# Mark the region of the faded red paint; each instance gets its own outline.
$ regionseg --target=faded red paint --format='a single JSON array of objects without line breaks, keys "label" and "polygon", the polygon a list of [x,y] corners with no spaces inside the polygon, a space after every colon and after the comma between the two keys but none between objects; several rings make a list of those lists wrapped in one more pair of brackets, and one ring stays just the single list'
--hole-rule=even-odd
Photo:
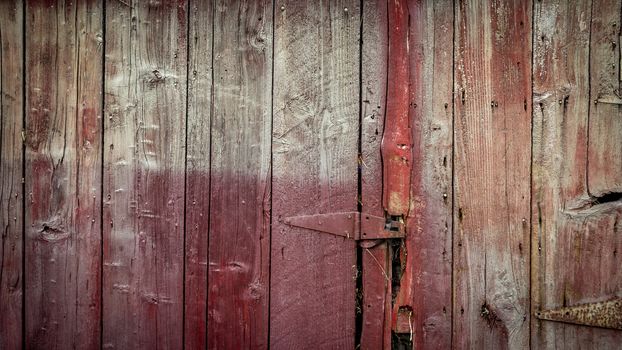
[{"label": "faded red paint", "polygon": [[389,2],[389,45],[388,68],[387,104],[385,120],[385,127],[381,146],[383,161],[383,204],[389,215],[404,216],[408,213],[410,192],[410,174],[412,153],[412,142],[408,109],[409,103],[408,23],[408,8],[406,0],[395,0]]}]

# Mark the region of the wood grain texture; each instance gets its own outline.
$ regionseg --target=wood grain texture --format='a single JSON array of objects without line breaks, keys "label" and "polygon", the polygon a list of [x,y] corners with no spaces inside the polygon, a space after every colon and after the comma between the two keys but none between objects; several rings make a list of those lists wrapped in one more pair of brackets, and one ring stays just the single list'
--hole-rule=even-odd
[{"label": "wood grain texture", "polygon": [[[388,45],[387,0],[369,0],[362,3],[362,12],[361,83],[361,152],[360,167],[361,185],[360,202],[362,213],[383,217],[384,211],[382,204],[382,161],[380,149],[384,125],[387,83],[387,53]],[[378,241],[362,243],[361,254],[362,291],[356,291],[362,294],[360,309],[362,313],[362,323],[360,339],[360,349],[391,349],[391,247],[385,242]]]},{"label": "wood grain texture", "polygon": [[531,92],[531,1],[504,0],[491,2],[461,1],[456,3],[455,73],[454,184],[454,299],[453,346],[457,348],[469,347],[482,349],[525,348],[529,342],[529,241],[530,175]]},{"label": "wood grain texture", "polygon": [[[592,118],[610,118],[610,112],[617,113],[617,106],[593,105],[602,89],[611,89],[613,75],[609,65],[619,63],[617,51],[612,50],[611,30],[619,31],[620,2],[586,1],[569,2],[559,1],[545,1],[536,3],[534,9],[534,68],[532,245],[532,312],[582,303],[606,300],[620,295],[622,288],[622,277],[619,269],[622,240],[617,223],[622,212],[619,201],[600,203],[594,195],[603,194],[603,186],[617,175],[607,175],[607,167],[597,162],[592,163],[592,156],[602,157],[592,146],[598,133],[592,134]],[[614,348],[622,343],[622,333],[615,331],[539,320],[532,318],[532,347],[537,348],[561,348],[568,349],[591,348],[605,349]],[[592,193],[591,184],[598,188]],[[592,175],[607,177],[593,179]],[[599,140],[604,144],[609,141]]]},{"label": "wood grain texture", "polygon": [[388,215],[402,217],[406,217],[409,211],[410,185],[410,174],[412,167],[412,138],[409,109],[410,86],[409,81],[410,74],[408,33],[410,24],[409,10],[406,0],[390,0],[387,7],[388,40],[387,77],[388,77],[385,121],[381,144],[381,149],[383,169],[382,175],[383,181],[383,206]]},{"label": "wood grain texture", "polygon": [[100,335],[100,297],[101,237],[100,226],[101,204],[101,137],[102,17],[101,2],[85,1],[78,3],[28,1],[26,9],[26,84],[26,193],[25,224],[26,230],[25,265],[25,335],[27,348],[98,348]]},{"label": "wood grain texture", "polygon": [[17,349],[21,347],[23,335],[22,331],[23,268],[22,264],[23,250],[22,244],[23,238],[23,189],[22,184],[23,174],[22,170],[23,160],[22,144],[23,110],[23,22],[24,18],[22,1],[3,1],[0,5],[0,154],[0,330],[0,349]]},{"label": "wood grain texture", "polygon": [[308,214],[353,211],[357,209],[357,178],[359,122],[358,70],[359,66],[360,12],[358,1],[314,2],[280,1],[275,4],[274,64],[273,169],[273,222],[271,260],[270,344],[273,349],[305,349],[354,348],[356,255],[355,242],[344,238],[288,226],[281,221],[284,217]]},{"label": "wood grain texture", "polygon": [[187,46],[187,5],[186,1],[140,2],[108,1],[106,5],[105,120],[104,149],[104,217],[103,348],[180,348],[182,344],[183,322],[184,202]]},{"label": "wood grain texture", "polygon": [[[413,347],[417,349],[445,349],[451,347],[452,279],[452,183],[453,108],[452,104],[453,82],[453,5],[451,1],[411,1],[409,5],[410,23],[409,41],[410,51],[410,108],[414,146],[410,211],[407,222],[408,234],[404,243],[403,268],[400,288],[396,298],[394,312],[399,313],[399,308],[404,308],[402,313],[412,311]],[[408,329],[398,329],[397,331],[411,331]]]},{"label": "wood grain texture", "polygon": [[187,136],[186,192],[185,253],[185,316],[184,321],[185,349],[198,349],[207,347],[207,279],[210,190],[210,151],[212,96],[212,53],[213,1],[191,1],[189,16],[189,56]]},{"label": "wood grain texture", "polygon": [[593,101],[590,105],[589,119],[588,170],[588,181],[589,193],[594,196],[600,196],[612,193],[622,193],[622,108],[621,104],[596,103],[596,101],[612,97],[618,99],[621,94],[620,87],[620,34],[621,20],[620,1],[614,0],[592,0],[592,10],[590,44],[590,96]]},{"label": "wood grain texture", "polygon": [[211,191],[208,280],[208,347],[215,349],[268,349],[268,299],[270,252],[270,181],[272,110],[272,1],[226,1],[222,0],[215,3],[214,36],[214,105],[212,123],[212,140]]}]

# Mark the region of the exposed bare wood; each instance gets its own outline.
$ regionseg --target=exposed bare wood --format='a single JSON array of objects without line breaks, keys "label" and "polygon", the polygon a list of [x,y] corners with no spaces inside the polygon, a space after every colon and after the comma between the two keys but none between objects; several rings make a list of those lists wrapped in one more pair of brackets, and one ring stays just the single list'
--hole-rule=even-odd
[{"label": "exposed bare wood", "polygon": [[[382,203],[382,176],[382,161],[380,151],[386,107],[388,31],[387,16],[387,1],[379,0],[363,1],[361,64],[361,150],[360,169],[361,183],[360,204],[363,213],[381,217],[385,215]],[[362,293],[361,305],[357,311],[362,313],[360,349],[391,349],[391,259],[389,243],[384,242],[369,248],[364,247],[359,252],[362,264],[361,268],[362,290],[356,293]]]},{"label": "exposed bare wood", "polygon": [[280,221],[282,217],[321,213],[352,211],[357,210],[357,181],[359,121],[358,104],[358,85],[360,17],[359,2],[350,0],[332,3],[320,2],[280,1],[275,4],[274,98],[273,161],[273,221],[271,263],[270,343],[272,349],[354,348],[355,282],[356,258],[354,241],[343,238],[288,226]]},{"label": "exposed bare wood", "polygon": [[187,43],[187,5],[185,1],[137,2],[128,6],[118,1],[108,1],[106,5],[106,29],[104,171],[104,226],[103,347],[124,349],[137,348],[182,348],[183,318],[183,248],[185,155]]},{"label": "exposed bare wood", "polygon": [[526,348],[529,342],[529,267],[529,254],[530,158],[529,146],[531,129],[531,1],[504,0],[495,2],[465,1],[456,2],[455,74],[454,183],[454,300],[453,343],[456,348],[472,347],[481,349]]},{"label": "exposed bare wood", "polygon": [[94,348],[98,346],[100,335],[100,278],[101,152],[102,8],[98,1],[84,1],[79,3],[28,1],[26,11],[26,82],[26,191],[28,195],[25,211],[26,242],[25,301],[25,335],[29,347],[56,348]]},{"label": "exposed bare wood", "polygon": [[206,348],[207,343],[207,279],[209,220],[210,176],[210,148],[212,92],[212,53],[213,1],[191,1],[189,16],[189,40],[188,93],[186,187],[185,256],[185,309],[184,330],[185,348],[190,349]]},{"label": "exposed bare wood", "polygon": [[[605,41],[606,37],[615,38],[619,29],[615,29],[615,35],[609,34],[614,20],[619,27],[620,4],[586,1],[575,2],[555,1],[536,2],[534,10],[534,57],[533,166],[532,245],[532,312],[608,300],[622,292],[622,277],[619,271],[620,259],[616,252],[622,251],[622,240],[617,223],[622,213],[618,202],[599,203],[603,198],[597,197],[610,178],[603,164],[592,164],[592,157],[601,157],[593,145],[592,118],[610,118],[603,111],[617,111],[617,105],[594,104],[594,99],[606,97],[601,92],[609,93],[614,79],[617,85],[617,68],[611,69],[610,64],[617,64],[619,52],[611,50],[612,43]],[[622,342],[621,334],[615,331],[532,319],[532,347],[537,348],[611,348]],[[592,193],[592,183],[597,190]]]},{"label": "exposed bare wood", "polygon": [[23,252],[22,240],[23,208],[22,167],[23,163],[22,150],[23,105],[23,20],[23,3],[19,1],[0,1],[0,157],[0,225],[1,229],[0,240],[0,349],[16,349],[21,347],[23,336],[22,324],[23,270],[22,262]]},{"label": "exposed bare wood", "polygon": [[214,34],[214,104],[212,126],[211,204],[210,211],[208,318],[208,347],[216,349],[268,349],[268,303],[270,248],[271,115],[272,47],[272,1],[218,1],[215,5]]},{"label": "exposed bare wood", "polygon": [[622,118],[620,80],[620,49],[618,41],[621,27],[620,0],[592,0],[592,12],[590,43],[590,67],[589,72],[582,72],[588,75],[590,80],[590,97],[593,101],[590,105],[588,147],[588,181],[589,195],[600,196],[611,193],[622,193]]}]

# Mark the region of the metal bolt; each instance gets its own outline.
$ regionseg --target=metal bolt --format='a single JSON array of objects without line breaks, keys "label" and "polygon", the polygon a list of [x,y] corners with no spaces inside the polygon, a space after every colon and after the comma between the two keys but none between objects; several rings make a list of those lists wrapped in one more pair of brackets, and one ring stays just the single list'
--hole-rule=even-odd
[{"label": "metal bolt", "polygon": [[282,11],[284,11],[285,10],[285,6],[281,6],[280,9]]}]

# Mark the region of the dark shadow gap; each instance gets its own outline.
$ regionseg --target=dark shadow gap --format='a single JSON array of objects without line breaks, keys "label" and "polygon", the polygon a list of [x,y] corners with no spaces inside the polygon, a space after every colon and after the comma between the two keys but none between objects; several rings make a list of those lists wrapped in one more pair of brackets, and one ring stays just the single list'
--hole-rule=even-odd
[{"label": "dark shadow gap", "polygon": [[270,111],[271,115],[270,126],[271,131],[270,136],[270,180],[270,205],[269,216],[270,223],[269,227],[268,248],[269,261],[268,268],[267,306],[268,310],[267,315],[267,340],[268,348],[270,347],[271,333],[271,307],[272,273],[272,265],[271,261],[272,251],[272,236],[273,214],[273,197],[272,193],[273,185],[273,170],[272,166],[274,158],[273,155],[273,137],[274,131],[273,127],[274,123],[274,91],[275,45],[275,34],[276,26],[275,22],[276,10],[276,1],[272,0],[272,22],[271,63],[271,104]]},{"label": "dark shadow gap", "polygon": [[[22,303],[21,307],[22,315],[22,328],[21,326],[22,348],[26,348],[26,290],[25,275],[26,277],[26,225],[26,186],[25,182],[26,174],[26,145],[23,141],[22,146],[22,199],[21,197],[22,224],[21,230],[22,236],[22,277],[21,281],[22,295]],[[25,0],[22,4],[22,78],[22,132],[26,133],[26,104],[26,86],[28,81],[26,67],[26,45],[27,41],[26,34],[26,30],[27,8]]]},{"label": "dark shadow gap", "polygon": [[[359,79],[358,90],[359,98],[358,102],[359,107],[358,122],[359,126],[358,133],[358,152],[357,175],[357,211],[361,213],[363,209],[362,202],[362,161],[363,113],[362,109],[363,73],[363,41],[364,1],[361,0],[359,8],[359,64],[358,71]],[[361,341],[363,325],[363,279],[362,270],[363,266],[362,249],[357,243],[356,248],[356,275],[355,298],[355,349],[361,348]]]},{"label": "dark shadow gap", "polygon": [[100,156],[101,160],[100,175],[100,218],[99,222],[100,236],[100,292],[100,348],[103,348],[104,333],[103,320],[104,300],[103,296],[104,278],[104,221],[103,217],[104,205],[103,199],[104,187],[105,165],[104,161],[105,157],[105,112],[106,112],[105,105],[105,78],[106,74],[105,65],[106,41],[106,3],[105,0],[102,4],[102,21],[101,26],[102,34],[101,59],[102,66],[101,87],[102,91],[101,98],[101,124],[100,143],[101,151]]},{"label": "dark shadow gap", "polygon": [[187,13],[186,16],[187,21],[186,24],[186,67],[185,112],[185,127],[184,166],[184,176],[183,193],[184,199],[182,232],[183,238],[183,258],[182,279],[183,283],[182,290],[182,349],[185,349],[186,343],[186,301],[187,261],[187,206],[188,160],[188,131],[189,109],[189,93],[190,53],[190,39],[191,17],[192,14],[191,7],[192,0],[187,1],[186,9]]}]

